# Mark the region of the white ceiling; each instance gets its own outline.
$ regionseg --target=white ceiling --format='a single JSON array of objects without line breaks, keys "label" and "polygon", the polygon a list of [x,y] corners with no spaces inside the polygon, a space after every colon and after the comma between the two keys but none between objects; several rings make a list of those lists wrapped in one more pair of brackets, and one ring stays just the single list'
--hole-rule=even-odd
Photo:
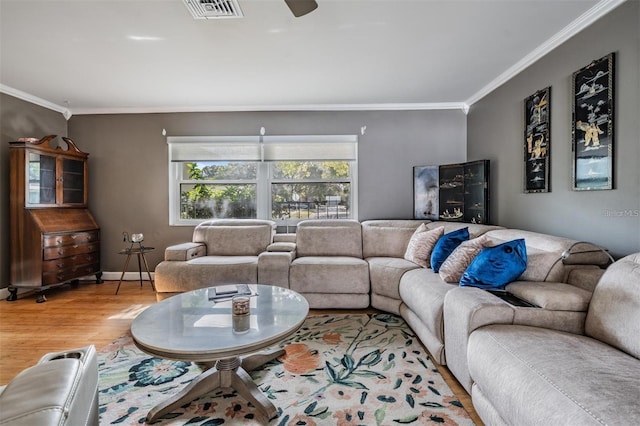
[{"label": "white ceiling", "polygon": [[0,0],[0,91],[70,114],[186,111],[314,109],[465,108],[553,48],[625,0],[317,0],[320,7],[308,15],[295,19],[282,0],[238,0],[245,17],[232,19],[194,20],[181,0]]}]

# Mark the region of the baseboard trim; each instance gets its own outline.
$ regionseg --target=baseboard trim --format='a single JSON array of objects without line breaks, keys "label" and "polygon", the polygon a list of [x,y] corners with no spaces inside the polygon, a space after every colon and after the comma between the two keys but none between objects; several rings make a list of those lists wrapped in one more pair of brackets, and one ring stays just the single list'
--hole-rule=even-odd
[{"label": "baseboard trim", "polygon": [[[102,279],[106,281],[119,281],[122,274],[122,272],[112,271],[114,272],[103,272]],[[140,276],[138,272],[124,272],[123,281],[140,281]],[[18,288],[18,296],[25,296],[36,292],[37,288],[26,287],[22,288]],[[6,287],[0,289],[0,300],[5,299],[10,295],[8,288]],[[88,276],[80,277],[79,280],[85,282],[95,282],[95,275],[90,275]],[[148,281],[148,275],[145,271],[142,275],[142,281]],[[153,271],[151,275],[155,281],[155,274]]]}]

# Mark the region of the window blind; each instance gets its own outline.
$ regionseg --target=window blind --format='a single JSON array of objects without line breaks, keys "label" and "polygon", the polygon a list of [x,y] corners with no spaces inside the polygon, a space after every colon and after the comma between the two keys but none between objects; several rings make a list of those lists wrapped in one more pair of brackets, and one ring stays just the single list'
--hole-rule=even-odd
[{"label": "window blind", "polygon": [[225,161],[261,161],[261,152],[259,144],[259,139],[256,137],[241,137],[168,137],[167,142],[169,146],[169,153],[171,162]]},{"label": "window blind", "polygon": [[357,159],[357,135],[333,135],[311,136],[304,136],[267,136],[261,137],[243,136],[228,136],[168,137],[167,142],[169,146],[169,157],[172,162],[225,161],[353,161]]},{"label": "window blind", "polygon": [[353,135],[329,135],[325,136],[264,136],[264,153],[263,157],[264,161],[354,161],[357,157],[357,136]]}]

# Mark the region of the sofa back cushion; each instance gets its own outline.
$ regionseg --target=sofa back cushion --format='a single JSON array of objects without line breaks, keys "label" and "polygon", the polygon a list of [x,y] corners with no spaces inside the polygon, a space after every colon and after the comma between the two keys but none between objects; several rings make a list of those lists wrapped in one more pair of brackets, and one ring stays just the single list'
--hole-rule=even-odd
[{"label": "sofa back cushion", "polygon": [[206,244],[207,248],[207,255],[226,256],[256,256],[265,251],[272,242],[276,227],[276,223],[272,221],[248,219],[216,219],[203,222],[194,228],[193,238],[193,242],[200,242]]},{"label": "sofa back cushion", "polygon": [[[543,281],[566,282],[571,268],[566,268],[564,264],[577,264],[581,262],[607,265],[608,255],[595,245],[588,243],[582,243],[567,238],[516,229],[492,230],[486,234],[493,246],[516,239],[525,238],[528,260],[527,269],[518,279],[525,281]],[[569,249],[573,252],[578,247],[580,252],[568,255]]]},{"label": "sofa back cushion", "polygon": [[504,227],[493,225],[480,224],[476,224],[461,222],[435,221],[427,224],[427,229],[434,229],[441,226],[444,226],[444,233],[447,234],[453,231],[458,230],[464,228],[468,228],[470,240],[484,234],[489,231],[496,230],[504,229]]},{"label": "sofa back cushion", "polygon": [[423,223],[429,221],[417,220],[371,220],[362,222],[363,254],[364,258],[377,257],[388,257],[403,258],[407,248],[408,243],[416,229]]},{"label": "sofa back cushion", "polygon": [[601,278],[595,289],[588,310],[585,326],[585,334],[619,349],[635,357],[640,359],[640,253],[635,253],[619,260],[610,266]]},{"label": "sofa back cushion", "polygon": [[362,258],[362,231],[361,224],[356,220],[342,219],[344,220],[309,220],[298,222],[296,235],[297,257],[314,256],[345,256]]}]

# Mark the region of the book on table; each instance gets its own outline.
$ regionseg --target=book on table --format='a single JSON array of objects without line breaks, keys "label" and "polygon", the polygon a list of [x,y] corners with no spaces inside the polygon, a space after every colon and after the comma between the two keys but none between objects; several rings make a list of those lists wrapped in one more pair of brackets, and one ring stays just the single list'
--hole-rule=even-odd
[{"label": "book on table", "polygon": [[249,288],[248,284],[236,284],[232,285],[224,285],[208,288],[208,300],[215,300],[230,299],[235,296],[242,295],[252,295],[251,289]]}]

